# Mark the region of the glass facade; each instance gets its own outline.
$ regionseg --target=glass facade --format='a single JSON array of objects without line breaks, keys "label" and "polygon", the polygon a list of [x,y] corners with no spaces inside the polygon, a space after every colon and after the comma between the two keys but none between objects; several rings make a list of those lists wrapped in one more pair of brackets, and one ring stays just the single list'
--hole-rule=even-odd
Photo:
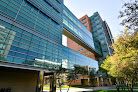
[{"label": "glass facade", "polygon": [[97,61],[90,58],[84,55],[79,53],[64,46],[63,47],[62,51],[63,53],[62,59],[63,57],[62,62],[62,66],[65,68],[71,69],[74,67],[72,66],[76,64],[77,65],[86,66],[90,66],[90,68],[93,68],[96,72],[98,69],[98,62]]},{"label": "glass facade", "polygon": [[88,65],[92,68],[98,70],[98,62],[81,54],[74,51],[66,47],[62,46],[62,35],[63,27],[64,27],[74,34],[83,41],[90,46],[90,47],[95,48],[92,35],[87,29],[63,4],[63,0],[0,0],[0,61],[6,61],[14,63],[22,64],[26,64],[32,66],[42,67],[47,68],[58,67],[61,65],[66,68],[72,69],[70,68],[72,68],[74,64],[78,64],[82,66],[88,66]]},{"label": "glass facade", "polygon": [[101,47],[102,49],[100,41],[94,36],[93,37],[95,48],[95,50],[102,55],[102,50]]},{"label": "glass facade", "polygon": [[111,54],[113,53],[113,49],[110,47],[114,41],[112,34],[108,25],[105,20],[103,24],[104,25],[104,29],[106,30],[104,30],[107,42],[108,42],[109,49]]},{"label": "glass facade", "polygon": [[98,12],[96,12],[90,17],[92,32],[93,30],[93,36],[99,40],[101,44],[102,53],[105,58],[108,54],[109,56],[109,50],[107,40],[105,34],[104,30],[105,31],[103,24],[103,21],[100,16]]},{"label": "glass facade", "polygon": [[73,34],[83,41],[87,44],[94,49],[95,49],[93,41],[93,38],[91,32],[77,19],[66,6],[63,6],[63,26]]},{"label": "glass facade", "polygon": [[[7,0],[0,0],[0,14],[3,16],[0,16],[1,17],[0,24],[0,52],[1,60],[5,60],[11,62],[23,64],[27,64],[35,66],[45,67],[48,68],[54,66],[59,66],[62,62],[62,14],[61,16],[62,10],[62,4],[56,1],[56,0]],[[52,5],[51,2],[51,1],[52,1]]]}]

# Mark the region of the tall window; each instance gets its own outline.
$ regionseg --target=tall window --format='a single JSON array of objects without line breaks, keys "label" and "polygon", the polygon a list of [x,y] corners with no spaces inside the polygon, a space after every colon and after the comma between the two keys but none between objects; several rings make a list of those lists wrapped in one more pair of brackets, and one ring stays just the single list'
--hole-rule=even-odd
[{"label": "tall window", "polygon": [[84,24],[88,23],[86,22],[82,23]]},{"label": "tall window", "polygon": [[87,18],[85,18],[80,21],[83,21]]}]

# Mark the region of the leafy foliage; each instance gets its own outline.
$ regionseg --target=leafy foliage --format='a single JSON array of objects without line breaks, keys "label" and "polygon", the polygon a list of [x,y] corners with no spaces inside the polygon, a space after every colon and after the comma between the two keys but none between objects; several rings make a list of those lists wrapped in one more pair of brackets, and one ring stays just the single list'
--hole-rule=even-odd
[{"label": "leafy foliage", "polygon": [[0,60],[6,60],[4,56],[0,55]]},{"label": "leafy foliage", "polygon": [[93,71],[91,70],[89,75],[90,81],[89,81],[92,86],[94,86],[94,78],[95,76]]},{"label": "leafy foliage", "polygon": [[83,65],[83,67],[79,65],[74,65],[74,67],[69,74],[68,73],[67,79],[70,83],[69,82],[69,87],[67,92],[68,92],[71,85],[72,81],[76,81],[74,80],[78,79],[79,75],[85,76],[85,75],[89,76],[90,80],[90,83],[92,83],[94,79],[94,72],[92,70],[88,71],[87,67],[84,67]]},{"label": "leafy foliage", "polygon": [[123,19],[121,24],[124,26],[126,26],[126,27],[131,29],[135,31],[135,32],[138,31],[138,0],[130,0],[130,2],[124,4],[123,9],[125,10],[121,11],[120,12],[119,18],[122,18]]},{"label": "leafy foliage", "polygon": [[74,65],[74,70],[73,68],[72,73],[76,74],[87,75],[88,75],[88,69],[86,69],[86,68],[79,65]]},{"label": "leafy foliage", "polygon": [[114,54],[112,56],[108,56],[101,66],[102,68],[106,69],[111,76],[118,78],[122,78],[127,81],[127,82],[132,84],[130,88],[132,89],[133,87],[134,82],[138,81],[138,33],[132,33],[127,31],[129,30],[127,30],[122,34],[120,34],[117,40],[113,43],[112,47],[114,50]]},{"label": "leafy foliage", "polygon": [[66,73],[67,69],[63,68],[62,67],[61,65],[59,68],[52,67],[52,68],[48,70],[55,72],[56,75],[58,79],[58,85],[60,89],[60,92],[61,92],[61,87],[64,83],[65,82],[63,78],[59,76]]}]

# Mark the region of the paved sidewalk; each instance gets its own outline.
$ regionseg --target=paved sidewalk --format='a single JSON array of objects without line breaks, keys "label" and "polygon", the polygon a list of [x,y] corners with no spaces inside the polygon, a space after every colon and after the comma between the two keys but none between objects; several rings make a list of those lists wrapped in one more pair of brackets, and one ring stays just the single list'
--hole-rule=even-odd
[{"label": "paved sidewalk", "polygon": [[[82,88],[71,88],[70,87],[69,92],[87,92],[95,90],[107,90],[111,88],[114,88],[114,86],[109,86],[111,87],[96,87]],[[67,88],[63,88],[65,89],[62,89],[62,92],[67,92]],[[50,92],[45,90],[44,90],[43,92]],[[58,92],[60,92],[60,90],[55,91]]]},{"label": "paved sidewalk", "polygon": [[[70,87],[69,92],[88,92],[96,90],[116,90],[115,86],[110,86],[106,87],[96,87],[82,88],[71,88]],[[67,92],[67,88],[63,88],[65,89],[62,89],[62,92]],[[50,92],[48,90],[44,90],[43,92]],[[133,89],[134,91],[138,91],[138,89]],[[55,91],[58,92],[60,92],[60,90]],[[126,90],[127,90],[127,89],[126,88]]]}]

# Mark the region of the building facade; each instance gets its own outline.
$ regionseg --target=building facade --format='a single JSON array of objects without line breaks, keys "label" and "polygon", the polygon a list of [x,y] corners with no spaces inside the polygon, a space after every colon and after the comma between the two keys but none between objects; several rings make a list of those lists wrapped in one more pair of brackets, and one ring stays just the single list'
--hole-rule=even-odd
[{"label": "building facade", "polygon": [[86,15],[82,17],[78,20],[92,33],[92,31],[90,21],[89,17]]},{"label": "building facade", "polygon": [[[69,38],[67,38],[67,47],[76,51],[79,53],[80,53],[88,57],[98,61],[98,65],[100,66],[106,57],[107,56],[112,54],[113,53],[113,49],[110,48],[112,47],[110,47],[114,41],[109,27],[107,23],[105,22],[107,21],[103,21],[98,12],[96,12],[90,17],[89,17],[86,15],[80,18],[79,21],[90,31],[93,38],[94,46],[95,46],[95,50],[99,53],[103,55],[102,57],[98,57],[94,54],[85,48],[78,44],[74,41]],[[97,78],[96,82],[97,80],[96,86],[105,85],[110,83],[106,82],[104,81],[106,80],[111,80],[109,79],[108,79],[108,75],[103,73],[99,71],[97,75],[96,73],[95,75]]]},{"label": "building facade", "polygon": [[106,55],[110,55],[114,52],[113,51],[110,47],[113,42],[113,38],[109,27],[107,23],[105,22],[107,21],[103,21],[98,12],[95,12],[90,18],[89,16],[92,32],[93,32],[93,36],[99,40],[101,44],[102,52],[104,57],[108,56]]},{"label": "building facade", "polygon": [[[55,74],[49,70],[53,68],[58,69],[61,65],[63,68],[72,69],[73,65],[77,64],[83,66],[88,66],[93,69],[98,70],[98,62],[96,57],[102,57],[102,53],[96,48],[100,48],[99,42],[97,43],[98,47],[95,47],[95,40],[93,37],[90,25],[87,24],[83,25],[73,14],[63,3],[63,0],[0,0],[0,72],[3,76],[0,76],[0,88],[6,88],[10,87],[11,90],[17,92],[42,92],[43,87],[44,77],[49,75],[55,79]],[[62,36],[63,34],[72,40],[78,45],[82,46],[85,50],[89,51],[88,55],[81,55],[84,53],[79,53],[82,49],[78,51],[74,49],[72,50],[69,48],[62,45]],[[53,81],[50,87],[50,91],[55,92],[55,87]],[[88,25],[88,29],[84,27]],[[91,58],[89,54],[93,56]],[[90,22],[87,16],[88,21]],[[108,26],[105,27],[108,28]]]},{"label": "building facade", "polygon": [[[76,51],[82,54],[95,60],[97,60],[96,56],[91,52],[83,47],[79,44],[75,42],[69,38],[67,38],[67,47]],[[92,32],[89,18],[86,14],[85,16],[84,16],[78,20],[90,31],[90,33],[92,37]],[[93,47],[98,48],[96,46]],[[94,39],[93,40],[95,43]],[[97,49],[96,51],[98,51]],[[94,45],[95,45],[95,44],[94,43]],[[99,47],[99,46],[98,45],[98,47]],[[100,54],[101,54],[101,53],[100,52]]]}]

